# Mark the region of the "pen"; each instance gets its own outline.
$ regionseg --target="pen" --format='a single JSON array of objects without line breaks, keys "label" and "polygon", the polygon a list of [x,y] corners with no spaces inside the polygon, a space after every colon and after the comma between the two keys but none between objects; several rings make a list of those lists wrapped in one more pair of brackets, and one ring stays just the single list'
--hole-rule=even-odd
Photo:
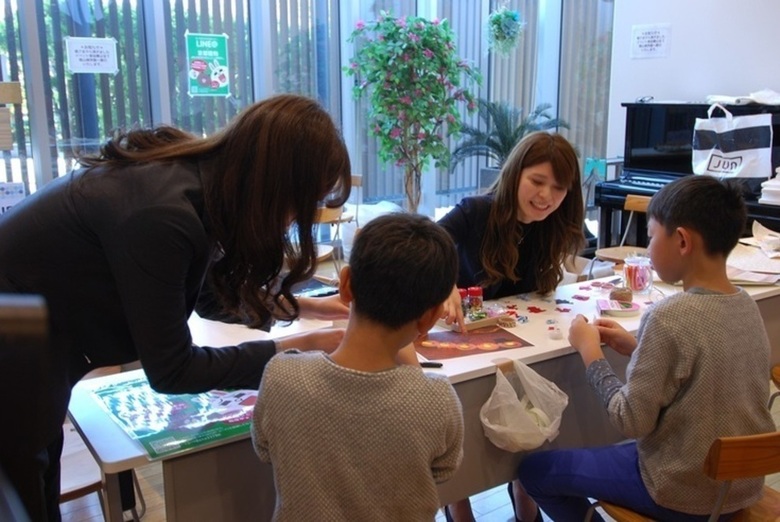
[{"label": "pen", "polygon": [[422,361],[421,363],[420,361],[420,366],[424,368],[440,368],[444,366],[441,362],[431,361]]}]

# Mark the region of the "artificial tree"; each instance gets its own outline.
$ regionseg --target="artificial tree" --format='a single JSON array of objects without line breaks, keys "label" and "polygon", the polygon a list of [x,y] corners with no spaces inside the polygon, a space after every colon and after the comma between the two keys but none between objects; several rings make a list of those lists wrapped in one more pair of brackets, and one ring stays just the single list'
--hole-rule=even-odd
[{"label": "artificial tree", "polygon": [[380,159],[405,167],[404,185],[407,198],[407,211],[416,212],[420,201],[422,172],[432,158],[437,168],[449,166],[450,152],[446,138],[459,132],[461,125],[459,105],[464,103],[469,110],[474,110],[477,105],[467,87],[480,82],[480,74],[457,55],[453,32],[446,20],[430,20],[413,16],[396,18],[383,11],[378,20],[371,22],[359,22],[348,40],[356,45],[355,54],[345,72],[358,78],[352,93],[357,100],[365,96],[369,99],[369,124],[372,134],[378,138]]}]

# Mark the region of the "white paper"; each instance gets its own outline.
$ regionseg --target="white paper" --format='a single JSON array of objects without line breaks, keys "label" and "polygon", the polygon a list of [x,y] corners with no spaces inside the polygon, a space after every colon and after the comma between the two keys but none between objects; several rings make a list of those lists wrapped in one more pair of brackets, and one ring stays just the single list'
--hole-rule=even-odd
[{"label": "white paper", "polygon": [[645,58],[660,58],[667,57],[669,53],[671,26],[669,24],[654,24],[650,25],[636,25],[632,26],[631,39],[630,56],[632,59]]},{"label": "white paper", "polygon": [[772,259],[766,256],[760,248],[746,245],[739,243],[730,254],[727,261],[728,266],[749,272],[757,272],[771,274],[780,274],[780,259]]},{"label": "white paper", "polygon": [[114,74],[118,73],[117,50],[117,41],[113,38],[71,37],[64,38],[67,56],[67,62],[68,70],[72,73],[103,73]]}]

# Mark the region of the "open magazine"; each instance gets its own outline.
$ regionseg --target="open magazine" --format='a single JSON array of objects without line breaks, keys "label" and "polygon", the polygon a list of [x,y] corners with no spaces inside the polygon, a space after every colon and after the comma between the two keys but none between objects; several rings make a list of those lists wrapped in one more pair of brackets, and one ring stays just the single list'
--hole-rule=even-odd
[{"label": "open magazine", "polygon": [[198,394],[161,394],[152,390],[144,376],[140,378],[106,386],[93,390],[96,400],[130,437],[140,442],[152,460],[174,455],[193,448],[209,446],[249,434],[253,410],[257,395],[257,390],[212,391]]}]

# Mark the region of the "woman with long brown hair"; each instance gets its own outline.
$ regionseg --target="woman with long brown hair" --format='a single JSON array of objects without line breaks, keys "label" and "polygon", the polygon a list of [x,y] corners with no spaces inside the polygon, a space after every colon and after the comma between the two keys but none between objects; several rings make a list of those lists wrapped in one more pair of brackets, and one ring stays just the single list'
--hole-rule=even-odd
[{"label": "woman with long brown hair", "polygon": [[[584,243],[583,229],[584,213],[579,167],[575,151],[569,142],[560,135],[538,132],[528,135],[516,144],[503,166],[498,178],[485,195],[465,198],[438,222],[450,233],[457,246],[459,257],[459,275],[457,283],[446,305],[446,322],[456,322],[465,326],[458,287],[482,286],[484,299],[493,299],[535,291],[545,294],[553,291],[562,280],[564,259],[577,253]],[[469,503],[464,500],[448,508],[447,516],[459,520],[472,520]],[[536,510],[533,501],[523,493],[519,481],[508,487],[512,498],[523,496],[526,512]]]},{"label": "woman with long brown hair", "polygon": [[[268,329],[275,319],[292,320],[299,316],[346,318],[348,310],[338,299],[296,300],[290,287],[310,277],[317,266],[313,230],[317,205],[341,206],[350,193],[350,156],[328,113],[315,101],[296,95],[280,95],[251,105],[218,133],[203,139],[170,127],[116,133],[94,157],[81,158],[82,168],[54,181],[13,208],[0,219],[0,292],[43,295],[48,306],[50,341],[37,359],[0,344],[0,418],[10,420],[0,436],[0,465],[11,479],[33,520],[59,520],[57,500],[62,428],[72,385],[93,368],[139,360],[154,390],[166,393],[197,393],[220,387],[258,387],[265,364],[281,348],[334,350],[344,333],[340,330],[326,330],[220,348],[194,346],[187,324],[206,278],[220,308],[253,326]],[[18,370],[26,364],[44,368],[45,380]],[[41,398],[31,415],[28,397],[32,387]]]}]

